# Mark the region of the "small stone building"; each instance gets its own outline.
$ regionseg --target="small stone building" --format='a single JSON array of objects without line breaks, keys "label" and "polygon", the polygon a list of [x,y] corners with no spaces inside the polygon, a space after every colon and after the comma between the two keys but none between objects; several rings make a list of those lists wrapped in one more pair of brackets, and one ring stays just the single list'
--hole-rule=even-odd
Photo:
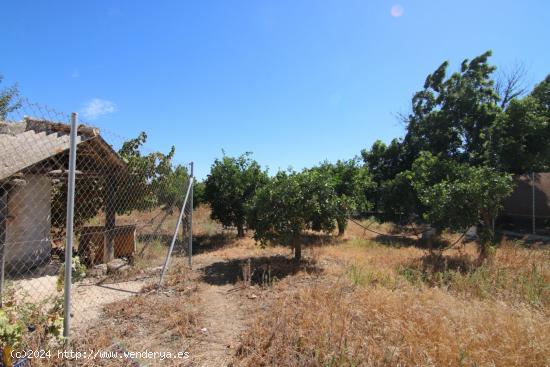
[{"label": "small stone building", "polygon": [[[22,122],[0,122],[0,265],[9,272],[22,273],[49,261],[52,248],[52,205],[66,205],[66,202],[52,203],[52,194],[60,180],[67,182],[70,141],[70,125],[63,124],[29,118],[25,118]],[[80,180],[93,179],[103,179],[107,182],[117,182],[109,179],[111,174],[119,175],[126,170],[126,164],[101,136],[98,129],[80,125],[78,129],[77,148],[77,186]],[[117,187],[113,187],[105,198],[106,227],[105,233],[114,233],[115,225],[115,213],[113,200]],[[106,239],[106,246],[115,237],[108,235]]]}]

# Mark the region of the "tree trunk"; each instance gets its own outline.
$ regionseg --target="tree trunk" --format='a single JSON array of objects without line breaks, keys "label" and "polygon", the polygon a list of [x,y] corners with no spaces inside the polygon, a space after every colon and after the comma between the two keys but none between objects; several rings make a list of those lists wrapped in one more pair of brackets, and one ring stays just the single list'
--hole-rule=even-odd
[{"label": "tree trunk", "polygon": [[239,238],[243,238],[245,235],[244,228],[243,224],[237,224],[237,232],[238,232],[237,234]]},{"label": "tree trunk", "polygon": [[294,260],[297,264],[298,263],[301,261],[302,250],[301,252],[301,242],[299,238],[297,237],[295,237],[293,241],[294,243]]},{"label": "tree trunk", "polygon": [[486,260],[489,254],[489,249],[490,245],[493,241],[492,222],[492,218],[488,215],[484,215],[482,219],[483,219],[482,225],[478,234],[479,240],[479,255],[481,260]]},{"label": "tree trunk", "polygon": [[338,235],[339,237],[344,235],[346,227],[346,223],[347,224],[345,220],[339,220],[337,221],[338,231]]}]

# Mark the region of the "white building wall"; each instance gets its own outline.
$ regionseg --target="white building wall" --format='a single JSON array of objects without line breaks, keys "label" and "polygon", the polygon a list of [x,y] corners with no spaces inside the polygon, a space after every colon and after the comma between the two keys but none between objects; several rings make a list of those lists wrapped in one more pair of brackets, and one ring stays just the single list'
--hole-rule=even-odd
[{"label": "white building wall", "polygon": [[51,251],[51,182],[48,177],[41,175],[25,175],[26,185],[14,187],[8,192],[8,206],[6,226],[6,266],[14,272],[22,272],[48,261]]}]

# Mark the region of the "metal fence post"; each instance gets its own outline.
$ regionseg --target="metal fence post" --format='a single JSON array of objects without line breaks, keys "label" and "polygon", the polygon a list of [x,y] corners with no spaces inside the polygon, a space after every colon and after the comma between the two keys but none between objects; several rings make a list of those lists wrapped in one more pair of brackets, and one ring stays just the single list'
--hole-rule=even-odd
[{"label": "metal fence post", "polygon": [[532,233],[536,235],[536,218],[535,199],[535,174],[533,171],[531,174],[532,198]]},{"label": "metal fence post", "polygon": [[[193,200],[194,188],[195,187],[191,186],[190,203],[190,208],[189,221],[188,219],[189,225],[189,234],[188,253],[188,257],[189,267],[192,268],[192,262],[193,240]],[[193,184],[194,182],[194,164],[192,161],[190,164],[190,178],[193,179]]]},{"label": "metal fence post", "polygon": [[170,259],[178,234],[180,225],[184,217],[185,212],[185,208],[187,204],[193,183],[193,177],[190,177],[189,181],[189,185],[186,191],[186,195],[183,203],[181,212],[177,222],[174,234],[161,272],[160,279],[158,284],[158,288],[160,289],[169,264]]},{"label": "metal fence post", "polygon": [[5,252],[6,232],[5,225],[6,227],[7,205],[7,194],[4,192],[0,197],[0,308],[4,307],[3,306],[4,287],[5,279]]},{"label": "metal fence post", "polygon": [[76,158],[77,140],[77,114],[72,112],[71,117],[69,170],[68,183],[67,208],[66,231],[65,263],[64,290],[64,327],[63,334],[68,344],[70,335],[71,300],[72,270],[72,259],[74,228],[74,218],[75,184]]}]

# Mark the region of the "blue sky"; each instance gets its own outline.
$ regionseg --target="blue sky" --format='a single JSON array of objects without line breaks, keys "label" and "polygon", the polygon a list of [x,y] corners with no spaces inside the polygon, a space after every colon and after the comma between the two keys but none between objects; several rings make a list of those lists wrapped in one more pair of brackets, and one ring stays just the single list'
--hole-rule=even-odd
[{"label": "blue sky", "polygon": [[259,162],[274,171],[292,166],[297,169],[322,161],[352,158],[378,138],[387,141],[403,134],[403,127],[396,119],[395,114],[408,112],[412,93],[421,88],[427,74],[445,60],[450,60],[453,71],[464,58],[471,58],[489,49],[494,50],[493,63],[506,69],[521,61],[528,67],[530,84],[541,80],[550,70],[550,2],[546,0],[500,1],[383,0],[161,1],[40,1],[18,0],[3,3],[1,7],[2,26],[0,72],[6,77],[3,86],[18,82],[22,96],[62,111],[78,111],[87,122],[124,137],[134,137],[143,129],[149,134],[148,148],[167,151],[173,143],[177,148],[176,160],[180,162],[196,161],[197,175],[203,179],[222,150],[233,156],[251,150]]}]

